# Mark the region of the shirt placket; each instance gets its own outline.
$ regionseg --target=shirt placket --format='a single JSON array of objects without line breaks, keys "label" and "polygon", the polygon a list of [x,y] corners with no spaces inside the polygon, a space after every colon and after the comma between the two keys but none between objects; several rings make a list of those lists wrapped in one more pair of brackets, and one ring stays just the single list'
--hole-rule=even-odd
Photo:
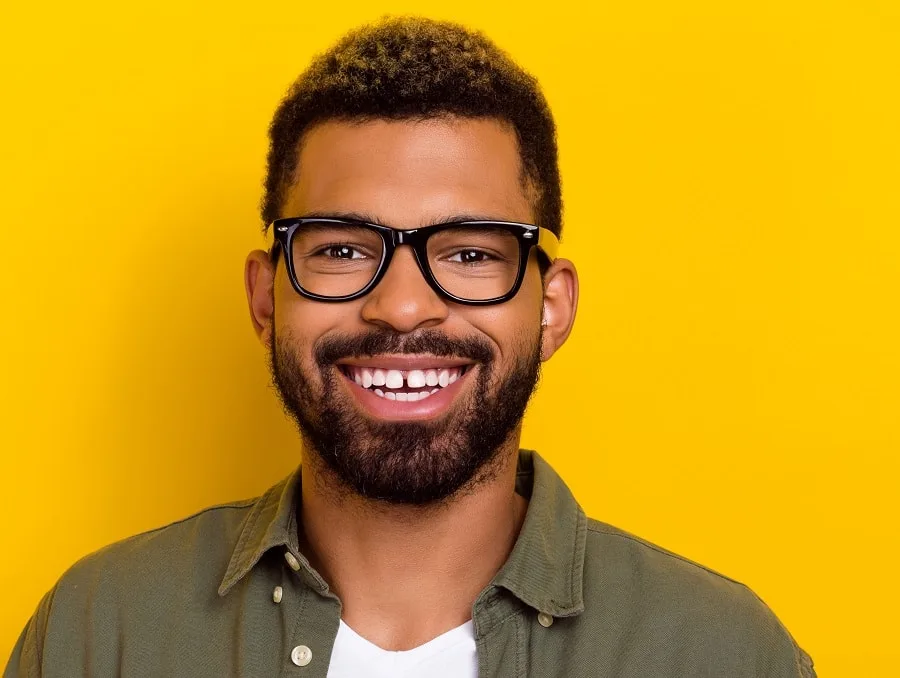
[{"label": "shirt placket", "polygon": [[500,590],[492,587],[476,601],[473,611],[479,678],[525,678],[526,649],[519,604],[508,597]]},{"label": "shirt placket", "polygon": [[341,612],[340,602],[336,596],[328,591],[324,584],[302,557],[288,548],[285,552],[285,583],[273,592],[273,600],[277,597],[283,620],[284,637],[279,647],[283,655],[280,675],[284,678],[326,678],[331,656],[338,630]]}]

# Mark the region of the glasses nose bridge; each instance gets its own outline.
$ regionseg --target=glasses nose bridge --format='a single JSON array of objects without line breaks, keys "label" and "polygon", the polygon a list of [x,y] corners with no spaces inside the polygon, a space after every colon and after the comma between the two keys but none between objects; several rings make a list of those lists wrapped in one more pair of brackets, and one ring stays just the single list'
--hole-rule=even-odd
[{"label": "glasses nose bridge", "polygon": [[391,240],[394,247],[397,247],[401,245],[408,245],[415,249],[415,245],[420,239],[417,235],[421,229],[417,229],[404,230],[398,229],[391,229]]},{"label": "glasses nose bridge", "polygon": [[[422,254],[420,251],[423,240],[420,227],[415,229],[390,229],[390,237],[391,249],[395,251],[399,247],[405,245],[410,247],[415,260],[427,281],[428,275],[425,269],[426,267],[421,259]],[[388,266],[394,257],[390,256],[384,265]]]},{"label": "glasses nose bridge", "polygon": [[427,264],[422,261],[421,244],[423,241],[420,227],[415,229],[391,229],[390,234],[391,251],[384,263],[385,275],[393,260],[394,255],[399,247],[405,245],[409,247],[420,272],[430,286],[435,286],[430,279]]}]

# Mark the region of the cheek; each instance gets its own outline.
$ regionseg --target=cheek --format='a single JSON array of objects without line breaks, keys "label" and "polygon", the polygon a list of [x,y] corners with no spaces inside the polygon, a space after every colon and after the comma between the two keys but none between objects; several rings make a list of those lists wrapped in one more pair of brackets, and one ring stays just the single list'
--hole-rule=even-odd
[{"label": "cheek", "polygon": [[489,337],[499,354],[499,370],[506,371],[525,352],[530,350],[539,336],[543,296],[540,274],[535,265],[533,271],[530,266],[520,289],[514,298],[502,304],[480,308],[474,307],[467,314],[467,321],[475,328]]},{"label": "cheek", "polygon": [[543,291],[542,278],[536,258],[533,254],[532,259],[529,263],[520,289],[515,298],[520,300],[531,309],[537,309],[539,316],[543,305]]},{"label": "cheek", "polygon": [[295,354],[305,362],[312,363],[313,346],[318,339],[332,331],[342,329],[346,330],[351,329],[352,319],[359,317],[359,311],[354,302],[338,303],[324,303],[306,299],[297,294],[284,274],[280,270],[274,286],[275,332],[280,341],[289,341]]}]

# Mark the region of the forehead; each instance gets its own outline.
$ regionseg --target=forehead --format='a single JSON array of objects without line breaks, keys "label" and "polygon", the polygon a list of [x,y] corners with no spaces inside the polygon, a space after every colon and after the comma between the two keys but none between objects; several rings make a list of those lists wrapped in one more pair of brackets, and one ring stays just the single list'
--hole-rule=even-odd
[{"label": "forehead", "polygon": [[285,199],[284,216],[300,216],[318,213],[353,213],[370,217],[399,228],[414,228],[450,218],[463,216],[529,222],[533,219],[532,209],[522,177],[521,164],[515,133],[508,125],[493,119],[447,118],[396,121],[378,120],[362,122],[330,121],[317,125],[305,135],[301,145],[296,180]]}]

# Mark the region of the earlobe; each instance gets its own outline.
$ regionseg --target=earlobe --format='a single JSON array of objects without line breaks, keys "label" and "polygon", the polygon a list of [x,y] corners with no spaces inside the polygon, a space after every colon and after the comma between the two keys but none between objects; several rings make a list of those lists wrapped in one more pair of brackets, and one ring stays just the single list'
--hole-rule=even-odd
[{"label": "earlobe", "polygon": [[269,347],[271,339],[274,305],[273,288],[275,271],[267,252],[260,250],[254,250],[248,254],[245,263],[244,280],[251,320],[254,330],[263,346]]},{"label": "earlobe", "polygon": [[541,330],[541,361],[546,362],[555,350],[552,345],[554,341],[547,330],[549,322],[546,316],[547,310],[546,303],[542,309]]},{"label": "earlobe", "polygon": [[547,361],[565,342],[572,330],[577,309],[578,297],[578,281],[577,272],[573,263],[566,259],[556,259],[544,275],[544,292],[542,312],[542,334],[541,361]]}]

